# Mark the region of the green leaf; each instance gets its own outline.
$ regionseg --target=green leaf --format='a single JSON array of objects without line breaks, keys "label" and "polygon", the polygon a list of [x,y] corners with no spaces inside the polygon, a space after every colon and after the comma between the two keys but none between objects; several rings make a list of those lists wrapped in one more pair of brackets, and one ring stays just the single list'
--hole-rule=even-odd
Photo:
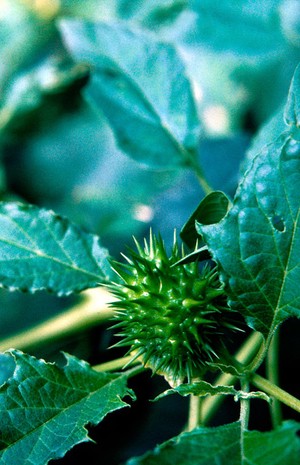
[{"label": "green leaf", "polygon": [[299,64],[295,71],[290,88],[287,103],[285,109],[284,118],[287,125],[293,126],[300,127],[300,66]]},{"label": "green leaf", "polygon": [[151,30],[155,30],[174,22],[180,14],[188,5],[189,0],[152,0],[151,2],[144,0],[137,2],[132,2],[132,0],[118,0],[118,13],[121,18],[126,19],[140,23]]},{"label": "green leaf", "polygon": [[219,266],[222,280],[226,285],[230,296],[232,306],[239,309],[246,317],[250,326],[266,335],[273,332],[279,323],[291,316],[300,317],[300,296],[297,290],[300,277],[300,257],[299,198],[298,194],[300,187],[300,143],[289,136],[284,135],[265,148],[254,160],[239,188],[232,207],[228,213],[219,223],[210,225],[198,223],[198,230],[205,240],[212,255]]},{"label": "green leaf", "polygon": [[210,253],[209,253],[206,245],[196,249],[192,252],[186,255],[181,259],[172,265],[173,266],[177,266],[186,264],[191,263],[197,261],[207,260],[211,258]]},{"label": "green leaf", "polygon": [[110,268],[107,258],[107,251],[99,245],[99,238],[81,230],[67,220],[46,209],[40,209],[34,206],[15,203],[3,203],[0,206],[0,282],[2,286],[14,290],[18,290],[33,292],[40,290],[46,290],[62,296],[88,288],[95,287],[101,282],[106,281],[110,275]]},{"label": "green leaf", "polygon": [[68,63],[60,64],[55,66],[49,61],[34,68],[20,76],[16,77],[0,110],[0,130],[2,137],[6,137],[15,135],[27,135],[38,129],[42,121],[45,127],[50,124],[53,126],[53,121],[57,121],[58,116],[71,107],[74,102],[79,99],[79,91],[87,81],[88,77],[88,67],[83,65],[71,65]]},{"label": "green leaf", "polygon": [[0,388],[0,404],[1,408],[0,425],[0,464],[25,465],[23,464],[42,465],[47,464],[50,460],[60,458],[75,444],[89,440],[85,426],[88,423],[94,425],[100,422],[108,413],[128,405],[121,400],[125,395],[133,395],[126,386],[127,376],[118,374],[98,373],[90,368],[88,364],[66,354],[67,364],[62,368],[14,350],[10,354],[16,364],[13,376]]},{"label": "green leaf", "polygon": [[0,356],[0,386],[10,377],[12,376],[15,369],[15,364],[12,358],[9,354],[5,353],[1,353]]},{"label": "green leaf", "polygon": [[300,452],[300,444],[299,437],[297,437],[297,431],[299,431],[299,423],[291,421],[285,421],[280,427],[273,431],[269,432],[247,431],[244,436],[244,446],[246,454],[246,458],[245,465],[295,465],[299,462]]},{"label": "green leaf", "polygon": [[190,217],[181,230],[180,235],[183,241],[190,247],[194,247],[199,237],[196,230],[195,223],[200,217],[204,224],[209,224],[216,223],[225,216],[229,206],[229,200],[224,193],[219,191],[216,191],[209,194],[201,201],[199,205]]},{"label": "green leaf", "polygon": [[285,43],[278,19],[278,11],[275,5],[280,5],[280,0],[263,0],[259,2],[254,2],[250,0],[242,0],[238,2],[231,0],[227,0],[227,2],[216,2],[212,0],[192,0],[191,3],[198,17],[197,26],[197,35],[201,42],[206,45],[209,49],[220,53],[229,52],[246,60],[262,57],[269,59],[284,49]]},{"label": "green leaf", "polygon": [[275,113],[270,120],[265,123],[259,130],[252,140],[251,145],[246,154],[246,157],[243,163],[244,170],[251,166],[251,163],[254,157],[258,155],[267,145],[271,143],[283,134],[288,129],[283,117],[284,108],[281,106]]},{"label": "green leaf", "polygon": [[203,397],[210,395],[230,395],[234,396],[237,400],[242,398],[243,399],[259,398],[265,400],[269,402],[270,398],[264,393],[259,391],[251,392],[245,392],[240,390],[236,390],[233,386],[223,385],[217,385],[215,386],[205,381],[201,381],[193,383],[187,384],[182,384],[174,388],[167,390],[155,398],[156,401],[168,395],[175,394],[179,394],[183,396],[192,395],[196,396]]},{"label": "green leaf", "polygon": [[283,465],[295,465],[299,460],[300,446],[296,433],[300,426],[295,422],[284,422],[281,427],[271,432],[246,431],[242,433],[240,423],[238,422],[218,427],[208,428],[201,427],[170,440],[155,448],[153,452],[149,452],[142,456],[129,460],[125,465]]},{"label": "green leaf", "polygon": [[152,36],[129,28],[120,23],[112,24],[65,20],[61,25],[64,40],[76,59],[90,64],[92,69],[91,81],[87,89],[90,100],[103,111],[111,126],[121,149],[136,160],[150,165],[164,168],[179,165],[190,165],[195,163],[196,151],[199,135],[199,122],[189,80],[186,76],[184,67],[176,50],[170,45],[156,41]]},{"label": "green leaf", "polygon": [[[144,456],[131,459],[125,465],[226,465],[241,465],[240,440],[240,427],[239,423],[231,423],[233,424],[215,428],[199,428],[190,432],[182,434],[156,447],[153,452],[147,452]],[[230,456],[230,462],[227,461]]]}]

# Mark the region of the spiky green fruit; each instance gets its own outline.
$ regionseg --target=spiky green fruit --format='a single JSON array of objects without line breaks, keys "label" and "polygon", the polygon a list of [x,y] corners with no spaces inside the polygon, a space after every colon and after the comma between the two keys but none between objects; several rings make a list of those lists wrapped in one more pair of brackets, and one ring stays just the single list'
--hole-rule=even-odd
[{"label": "spiky green fruit", "polygon": [[178,266],[174,266],[182,257],[175,239],[170,257],[168,257],[162,239],[150,234],[149,245],[145,240],[144,249],[136,242],[136,251],[130,250],[130,256],[125,258],[127,263],[112,262],[112,266],[121,279],[121,283],[115,283],[110,286],[110,291],[119,299],[112,305],[117,308],[116,315],[118,322],[114,327],[122,328],[118,335],[123,339],[116,346],[129,346],[134,359],[138,357],[156,373],[163,374],[172,386],[202,375],[206,369],[208,362],[214,362],[218,357],[218,352],[229,330],[237,329],[233,321],[233,313],[226,304],[226,297],[215,270],[205,267],[201,272],[196,262]]}]

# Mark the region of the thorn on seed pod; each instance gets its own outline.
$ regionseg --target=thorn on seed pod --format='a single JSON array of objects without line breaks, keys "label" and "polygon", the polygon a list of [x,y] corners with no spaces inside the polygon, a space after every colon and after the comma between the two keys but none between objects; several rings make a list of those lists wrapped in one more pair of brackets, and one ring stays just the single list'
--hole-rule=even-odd
[{"label": "thorn on seed pod", "polygon": [[220,351],[226,344],[229,332],[240,330],[236,323],[236,313],[228,307],[225,293],[219,281],[217,271],[206,266],[200,269],[197,262],[176,266],[172,266],[181,259],[182,253],[175,238],[170,256],[168,256],[162,239],[150,233],[149,243],[145,240],[143,248],[135,239],[136,251],[129,249],[129,257],[125,257],[127,264],[113,261],[112,266],[122,282],[109,285],[109,289],[119,300],[112,304],[117,310],[115,318],[117,322],[115,327],[121,329],[121,340],[114,346],[130,346],[129,352],[135,360],[139,356],[146,367],[151,368],[153,372],[163,375],[172,387],[203,375],[208,368],[209,363],[214,362],[218,359]]}]

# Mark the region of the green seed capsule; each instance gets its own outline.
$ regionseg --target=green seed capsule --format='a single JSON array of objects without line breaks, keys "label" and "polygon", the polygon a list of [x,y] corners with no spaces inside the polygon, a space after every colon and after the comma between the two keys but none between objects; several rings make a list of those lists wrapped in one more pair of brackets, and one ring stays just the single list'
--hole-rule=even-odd
[{"label": "green seed capsule", "polygon": [[209,363],[217,360],[220,347],[224,346],[229,331],[237,331],[234,312],[228,308],[224,291],[220,284],[216,270],[206,267],[200,271],[197,262],[176,266],[172,266],[183,257],[175,240],[170,257],[167,254],[162,239],[150,234],[149,245],[145,240],[144,249],[136,242],[137,252],[130,249],[130,256],[126,257],[127,263],[112,262],[112,266],[122,281],[109,286],[110,290],[119,300],[112,305],[118,309],[116,313],[117,324],[114,326],[120,328],[122,340],[116,346],[130,346],[129,353],[134,353],[133,358],[140,357],[145,366],[149,367],[156,373],[163,374],[172,386],[202,376]]}]

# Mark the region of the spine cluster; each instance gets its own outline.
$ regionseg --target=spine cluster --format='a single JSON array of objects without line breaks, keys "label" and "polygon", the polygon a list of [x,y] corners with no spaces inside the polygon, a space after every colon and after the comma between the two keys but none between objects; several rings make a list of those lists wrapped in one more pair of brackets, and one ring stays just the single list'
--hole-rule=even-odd
[{"label": "spine cluster", "polygon": [[127,263],[113,262],[112,266],[118,275],[121,282],[110,285],[110,290],[119,300],[112,305],[117,309],[115,318],[119,321],[113,326],[119,329],[121,339],[116,346],[129,346],[133,359],[139,357],[145,366],[149,367],[156,373],[164,375],[171,385],[174,386],[201,376],[207,368],[207,364],[218,359],[218,352],[228,331],[236,330],[233,313],[226,304],[226,297],[218,279],[217,270],[206,267],[199,271],[199,264],[195,262],[183,265],[175,265],[182,257],[175,239],[170,256],[168,256],[162,239],[150,234],[149,244],[145,240],[144,249],[136,241],[136,251],[131,249],[128,257],[124,256]]}]

